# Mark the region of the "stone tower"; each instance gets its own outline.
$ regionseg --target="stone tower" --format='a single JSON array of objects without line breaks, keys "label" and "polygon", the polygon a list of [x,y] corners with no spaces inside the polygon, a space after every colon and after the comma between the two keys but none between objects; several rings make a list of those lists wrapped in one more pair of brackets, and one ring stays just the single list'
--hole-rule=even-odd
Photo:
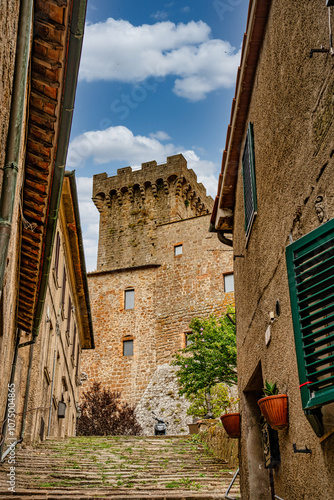
[{"label": "stone tower", "polygon": [[232,249],[221,244],[215,235],[208,232],[213,201],[206,193],[204,186],[198,182],[195,173],[188,166],[182,154],[167,158],[167,164],[159,165],[154,161],[143,164],[141,170],[134,171],[129,167],[119,169],[116,176],[108,177],[105,173],[93,176],[93,200],[100,213],[99,244],[97,270],[88,275],[96,347],[93,353],[83,353],[83,370],[89,376],[84,388],[95,380],[107,387],[121,392],[123,398],[136,406],[139,419],[146,433],[153,430],[150,408],[170,420],[170,433],[186,432],[186,401],[179,397],[174,372],[169,364],[175,352],[185,346],[191,319],[195,316],[207,317],[212,313],[220,313],[229,304],[234,302],[234,293],[224,289],[224,274],[232,274]]},{"label": "stone tower", "polygon": [[156,160],[142,164],[141,170],[133,171],[131,167],[117,169],[117,176],[109,177],[105,173],[94,175],[93,192],[93,200],[100,213],[99,247],[97,269],[118,269],[130,266],[137,266],[156,262],[159,257],[157,253],[157,234],[156,230],[159,225],[190,218],[210,213],[213,205],[212,197],[207,197],[205,187],[197,182],[197,177],[193,170],[188,169],[186,159],[181,154],[167,158],[167,163],[158,166]]}]

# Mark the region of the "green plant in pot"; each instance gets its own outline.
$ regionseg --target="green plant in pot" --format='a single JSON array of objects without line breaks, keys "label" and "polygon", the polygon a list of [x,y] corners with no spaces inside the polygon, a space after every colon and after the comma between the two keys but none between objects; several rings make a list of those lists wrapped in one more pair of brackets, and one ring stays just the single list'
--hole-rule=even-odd
[{"label": "green plant in pot", "polygon": [[228,397],[226,401],[225,407],[223,407],[224,414],[220,418],[223,426],[226,432],[230,438],[239,438],[241,433],[241,422],[240,413],[236,411],[239,400],[238,398]]},{"label": "green plant in pot", "polygon": [[261,398],[258,402],[261,412],[264,417],[269,424],[273,429],[278,430],[284,429],[288,427],[288,398],[287,394],[280,394],[277,386],[276,382],[272,383],[266,380],[263,390],[265,397]]}]

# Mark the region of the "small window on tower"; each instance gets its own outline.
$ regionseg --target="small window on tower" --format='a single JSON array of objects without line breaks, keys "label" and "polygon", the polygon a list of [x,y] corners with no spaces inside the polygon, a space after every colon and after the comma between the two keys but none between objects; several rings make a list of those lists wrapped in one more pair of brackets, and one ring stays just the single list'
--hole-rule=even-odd
[{"label": "small window on tower", "polygon": [[127,289],[129,290],[125,290],[125,295],[124,308],[127,309],[134,309],[134,293],[135,293],[134,289]]},{"label": "small window on tower", "polygon": [[186,347],[190,345],[194,342],[193,337],[192,339],[193,332],[187,332],[186,334],[185,332]]},{"label": "small window on tower", "polygon": [[228,274],[225,274],[224,277],[224,289],[225,293],[232,292],[234,292],[234,274],[232,273]]},{"label": "small window on tower", "polygon": [[183,251],[183,245],[181,244],[179,245],[175,245],[174,248],[174,255],[177,256],[182,255]]},{"label": "small window on tower", "polygon": [[133,354],[133,340],[127,340],[123,341],[123,356],[132,356]]}]

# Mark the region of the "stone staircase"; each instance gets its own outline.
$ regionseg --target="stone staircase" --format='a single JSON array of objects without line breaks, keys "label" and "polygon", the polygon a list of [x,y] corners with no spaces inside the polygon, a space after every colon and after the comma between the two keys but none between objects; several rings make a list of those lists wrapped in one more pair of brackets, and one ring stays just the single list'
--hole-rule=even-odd
[{"label": "stone staircase", "polygon": [[[8,491],[7,476],[10,465],[6,462],[0,466],[0,498],[66,499],[89,499],[98,498],[143,500],[148,499],[155,500],[172,499],[193,500],[222,499],[233,477],[235,471],[231,470],[226,462],[219,461],[211,456],[197,438],[172,436],[144,437],[117,436],[115,437],[79,437],[62,440],[48,440],[35,447],[27,447],[16,450],[15,477],[15,494]],[[240,498],[238,478],[228,496]]]}]

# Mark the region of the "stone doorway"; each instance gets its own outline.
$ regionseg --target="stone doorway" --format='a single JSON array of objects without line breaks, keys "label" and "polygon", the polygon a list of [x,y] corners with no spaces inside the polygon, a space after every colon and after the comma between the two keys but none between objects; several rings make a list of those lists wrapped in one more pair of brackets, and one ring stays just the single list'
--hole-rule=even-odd
[{"label": "stone doorway", "polygon": [[[261,432],[261,413],[259,408],[257,402],[263,395],[263,388],[264,384],[263,380],[261,362],[259,362],[248,382],[242,394],[242,405],[243,409],[242,420],[244,438],[241,443],[241,455],[240,459],[241,473],[241,479],[244,484],[244,491],[249,492],[246,498],[260,500],[265,500],[274,499],[274,488],[272,475],[271,471],[265,469]],[[246,480],[248,484],[245,484]]]}]

